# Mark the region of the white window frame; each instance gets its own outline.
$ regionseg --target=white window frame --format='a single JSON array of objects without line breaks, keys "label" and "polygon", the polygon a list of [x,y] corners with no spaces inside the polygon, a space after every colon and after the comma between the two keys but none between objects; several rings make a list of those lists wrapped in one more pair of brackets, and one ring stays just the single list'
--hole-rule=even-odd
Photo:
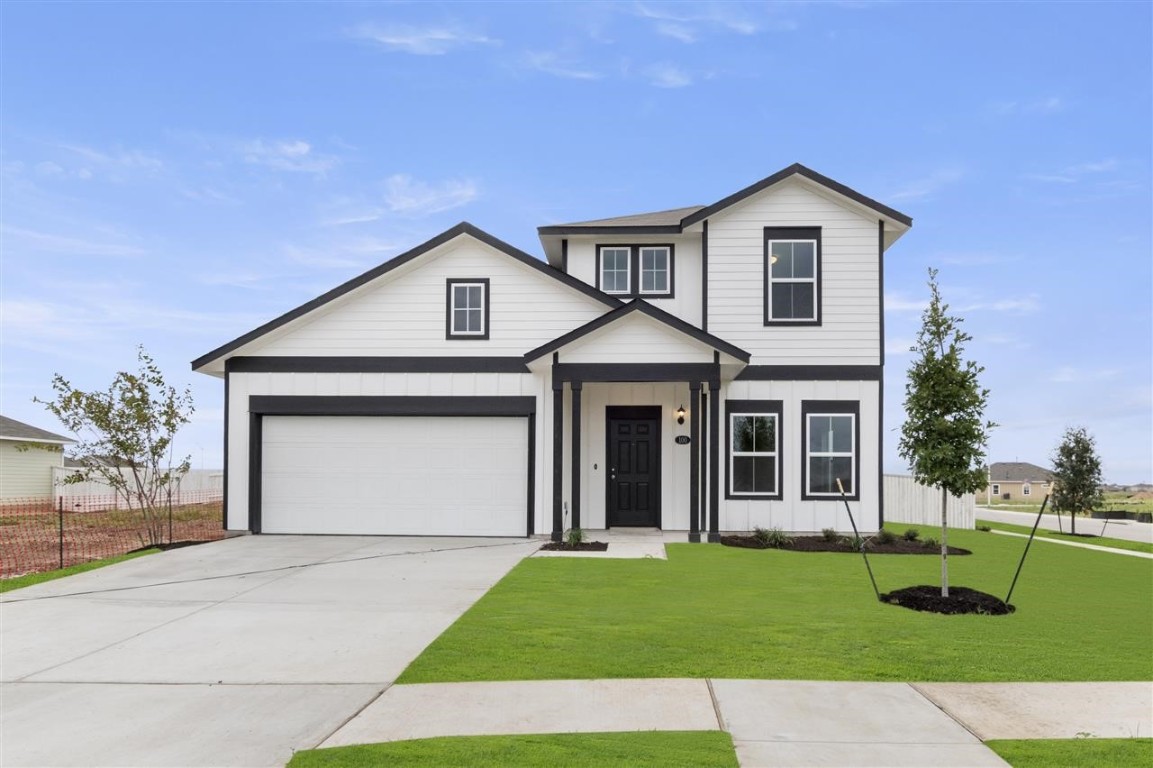
[{"label": "white window frame", "polygon": [[[810,459],[815,458],[850,458],[851,486],[845,490],[845,495],[850,498],[859,496],[856,451],[858,440],[857,425],[857,414],[842,412],[822,412],[810,412],[806,414],[804,457],[806,472],[805,495],[811,497],[822,497],[839,498],[841,493],[837,490],[816,492],[812,490],[813,474]],[[810,448],[813,431],[812,421],[815,418],[850,418],[852,440],[853,446],[848,452],[838,451],[814,452]]]},{"label": "white window frame", "polygon": [[1000,483],[994,483],[991,487],[991,492],[993,496],[998,496],[999,498],[1000,492]]},{"label": "white window frame", "polygon": [[[601,291],[611,295],[628,295],[632,293],[632,246],[601,246],[598,251],[599,259],[599,272],[598,279]],[[625,290],[608,290],[605,286],[605,266],[606,262],[604,255],[606,251],[623,251],[626,257],[625,262]],[[618,269],[613,269],[613,274],[619,273]]]},{"label": "white window frame", "polygon": [[[450,282],[449,331],[449,336],[454,338],[461,337],[481,337],[487,334],[486,322],[488,285],[481,281],[462,281]],[[480,317],[478,330],[459,330],[456,326],[456,313],[458,309],[466,311],[466,319],[471,311],[477,311]],[[457,288],[479,288],[480,303],[477,307],[467,306],[461,307],[457,305]],[[467,303],[468,290],[465,294]]]},{"label": "white window frame", "polygon": [[[637,246],[639,278],[637,289],[637,293],[643,295],[663,296],[671,293],[672,249],[668,246]],[[645,270],[644,265],[644,259],[645,251],[659,251],[664,253],[665,265],[663,271],[665,278],[665,287],[662,289],[644,290],[643,285],[646,272],[658,274],[659,270]]]},{"label": "white window frame", "polygon": [[[736,497],[743,497],[747,496],[780,497],[780,448],[781,440],[779,415],[774,412],[735,412],[729,414],[729,474],[730,482],[729,495]],[[735,486],[735,457],[763,457],[770,456],[774,459],[774,488],[770,491],[752,491],[738,490]],[[737,417],[770,418],[774,421],[774,451],[736,451],[733,444],[736,434],[734,423]]]},{"label": "white window frame", "polygon": [[1022,496],[1031,496],[1031,486],[1027,483],[1022,485]]},{"label": "white window frame", "polygon": [[[812,323],[818,321],[819,315],[818,275],[820,267],[819,250],[819,242],[815,239],[797,238],[768,239],[767,257],[768,294],[765,298],[768,309],[767,314],[767,321],[771,323]],[[772,275],[772,251],[775,243],[810,243],[813,248],[813,276],[809,278],[777,278]],[[779,284],[795,284],[806,283],[811,285],[813,298],[812,307],[812,315],[808,317],[779,318],[774,316],[772,301],[772,285]]]}]

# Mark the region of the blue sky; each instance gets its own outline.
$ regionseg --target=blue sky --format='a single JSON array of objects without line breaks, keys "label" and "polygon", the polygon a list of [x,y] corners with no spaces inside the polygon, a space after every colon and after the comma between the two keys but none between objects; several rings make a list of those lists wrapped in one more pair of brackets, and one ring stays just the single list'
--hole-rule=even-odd
[{"label": "blue sky", "polygon": [[48,397],[55,371],[86,388],[104,387],[144,343],[173,383],[191,386],[199,410],[178,445],[199,466],[221,466],[222,383],[190,371],[188,361],[464,219],[536,255],[540,225],[709,203],[797,161],[915,217],[915,226],[887,256],[886,470],[904,469],[895,452],[906,366],[926,295],[926,268],[937,266],[944,295],[974,338],[968,353],[987,368],[982,381],[991,389],[991,460],[1046,463],[1066,425],[1084,425],[1096,437],[1109,482],[1153,481],[1153,263],[1151,177],[1153,22],[1150,3],[813,3],[739,4],[645,3],[588,4],[4,3],[0,8],[2,413],[52,430],[60,427],[31,397]]}]

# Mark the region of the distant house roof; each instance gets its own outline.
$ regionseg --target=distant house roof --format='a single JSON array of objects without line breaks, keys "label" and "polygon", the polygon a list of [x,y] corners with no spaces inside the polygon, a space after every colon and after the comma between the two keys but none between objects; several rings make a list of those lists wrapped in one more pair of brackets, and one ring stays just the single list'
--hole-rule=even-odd
[{"label": "distant house roof", "polygon": [[73,444],[75,440],[24,423],[11,418],[0,415],[0,439],[27,442],[31,442],[63,444]]},{"label": "distant house roof", "polygon": [[989,468],[990,482],[1051,482],[1054,476],[1051,471],[1033,464],[1025,462],[1001,462],[991,464]]}]

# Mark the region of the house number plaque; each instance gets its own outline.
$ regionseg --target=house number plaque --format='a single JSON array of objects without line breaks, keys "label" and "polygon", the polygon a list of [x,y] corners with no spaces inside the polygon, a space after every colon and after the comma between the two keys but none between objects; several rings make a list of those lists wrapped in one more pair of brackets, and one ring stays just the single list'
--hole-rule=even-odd
[{"label": "house number plaque", "polygon": [[686,445],[691,442],[691,438],[686,435],[679,435],[675,437],[675,443],[681,445]]}]

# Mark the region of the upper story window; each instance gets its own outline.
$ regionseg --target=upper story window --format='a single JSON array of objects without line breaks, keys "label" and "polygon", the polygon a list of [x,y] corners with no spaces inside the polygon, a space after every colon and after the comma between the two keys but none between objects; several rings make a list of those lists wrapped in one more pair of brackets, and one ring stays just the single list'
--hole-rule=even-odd
[{"label": "upper story window", "polygon": [[447,279],[447,302],[446,339],[489,339],[488,319],[489,315],[489,281],[486,277],[476,279]]},{"label": "upper story window", "polygon": [[673,272],[674,250],[672,245],[627,245],[623,246],[598,246],[597,251],[597,287],[609,294],[626,297],[658,297],[665,298],[673,296]]},{"label": "upper story window", "polygon": [[821,231],[820,227],[790,228],[766,227],[765,235],[764,325],[819,325],[821,320]]},{"label": "upper story window", "polygon": [[855,401],[803,401],[802,406],[802,421],[804,456],[802,466],[802,499],[840,498],[841,487],[848,500],[859,500],[859,403]]}]

